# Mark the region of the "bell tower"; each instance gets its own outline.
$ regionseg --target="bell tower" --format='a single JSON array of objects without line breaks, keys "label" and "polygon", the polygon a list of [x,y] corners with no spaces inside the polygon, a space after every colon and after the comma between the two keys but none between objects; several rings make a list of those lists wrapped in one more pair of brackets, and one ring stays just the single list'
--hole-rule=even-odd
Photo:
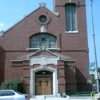
[{"label": "bell tower", "polygon": [[[75,57],[77,59],[76,64],[76,72],[77,86],[77,90],[82,89],[82,90],[86,89],[87,90],[91,90],[91,82],[89,74],[86,70],[88,68],[89,62],[88,46],[87,31],[86,13],[86,7],[85,0],[54,0],[54,12],[60,13],[59,14],[59,21],[61,36],[61,52],[67,55]],[[69,86],[66,88],[69,88],[71,84],[71,81],[70,84],[66,82],[66,86]],[[72,55],[69,54],[73,53],[72,54]],[[68,81],[71,79],[67,80]]]}]

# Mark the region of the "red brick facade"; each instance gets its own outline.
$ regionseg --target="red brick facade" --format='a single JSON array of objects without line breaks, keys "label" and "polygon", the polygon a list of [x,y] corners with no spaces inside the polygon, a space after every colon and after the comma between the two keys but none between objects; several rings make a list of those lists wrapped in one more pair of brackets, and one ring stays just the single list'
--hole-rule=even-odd
[{"label": "red brick facade", "polygon": [[[72,0],[73,1],[71,2],[76,4],[77,16],[77,26],[78,32],[76,33],[65,33],[65,8],[65,4],[70,2],[71,0],[54,0],[54,10],[55,12],[59,12],[59,16],[57,16],[46,8],[44,7],[40,7],[26,17],[11,28],[5,32],[5,33],[4,37],[0,38],[0,83],[3,81],[8,80],[15,77],[23,77],[24,82],[26,87],[29,91],[30,85],[30,69],[35,68],[40,65],[35,64],[33,65],[29,65],[29,60],[17,61],[10,61],[18,58],[22,59],[20,57],[27,54],[36,52],[38,50],[27,50],[28,47],[29,49],[29,40],[31,36],[38,33],[39,33],[43,34],[40,32],[40,28],[44,25],[46,29],[46,33],[48,33],[52,34],[57,37],[57,46],[58,50],[51,50],[53,49],[49,50],[54,53],[58,53],[62,55],[71,57],[75,59],[75,61],[69,61],[59,60],[55,66],[54,64],[48,65],[54,68],[57,68],[58,89],[59,93],[61,90],[66,91],[67,89],[74,90],[91,90],[91,85],[86,81],[90,80],[90,78],[88,72],[86,72],[86,68],[87,68],[89,64],[88,49],[88,45],[86,23],[86,9],[85,0],[80,0],[80,2],[77,1],[79,0]],[[44,15],[47,16],[47,22],[44,24],[40,23],[38,19],[40,15]],[[36,55],[42,55],[40,54],[42,53],[38,54]]]}]

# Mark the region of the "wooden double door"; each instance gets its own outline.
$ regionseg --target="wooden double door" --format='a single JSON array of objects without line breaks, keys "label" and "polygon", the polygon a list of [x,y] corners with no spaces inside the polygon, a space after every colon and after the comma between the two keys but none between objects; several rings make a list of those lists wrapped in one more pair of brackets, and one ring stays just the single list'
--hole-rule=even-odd
[{"label": "wooden double door", "polygon": [[36,77],[36,95],[47,95],[52,94],[52,78],[50,77],[45,77],[41,76],[43,77]]}]

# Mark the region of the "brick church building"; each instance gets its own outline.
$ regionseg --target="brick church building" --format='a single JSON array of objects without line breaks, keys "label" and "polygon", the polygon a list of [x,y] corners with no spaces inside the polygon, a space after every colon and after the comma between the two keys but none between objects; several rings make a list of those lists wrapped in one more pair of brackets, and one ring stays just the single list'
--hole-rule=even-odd
[{"label": "brick church building", "polygon": [[86,68],[88,68],[89,63],[88,42],[87,35],[86,14],[86,7],[85,0],[54,0],[54,12],[52,12],[48,9],[46,8],[46,4],[44,3],[40,3],[38,8],[31,13],[23,19],[6,31],[5,32],[1,31],[0,34],[0,83],[7,80],[8,80],[16,77],[21,78],[22,76],[24,84],[31,96],[38,95],[57,95],[60,91],[64,91],[66,92],[67,90],[74,91],[78,91],[82,90],[86,91],[91,90],[91,83],[89,74],[86,70]]}]

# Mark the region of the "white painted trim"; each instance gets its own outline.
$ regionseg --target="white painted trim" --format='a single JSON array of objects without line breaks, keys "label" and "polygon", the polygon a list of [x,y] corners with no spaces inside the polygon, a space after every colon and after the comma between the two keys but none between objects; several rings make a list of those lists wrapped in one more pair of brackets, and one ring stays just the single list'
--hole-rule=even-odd
[{"label": "white painted trim", "polygon": [[41,48],[26,48],[27,51],[34,50],[41,50]]},{"label": "white painted trim", "polygon": [[21,59],[17,59],[15,60],[9,60],[12,62],[21,61],[28,60],[30,59],[25,59],[19,60]]},{"label": "white painted trim", "polygon": [[[39,50],[41,48],[26,48],[26,51],[33,50]],[[60,50],[60,48],[45,48],[48,50]]]},{"label": "white painted trim", "polygon": [[74,59],[68,60],[62,59],[58,59],[61,61],[77,61]]},{"label": "white painted trim", "polygon": [[4,37],[5,33],[2,29],[0,32],[0,37]]},{"label": "white painted trim", "polygon": [[46,7],[46,3],[42,2],[40,4],[39,2],[39,7],[43,7],[41,8]]},{"label": "white painted trim", "polygon": [[54,13],[57,17],[61,15],[60,14],[59,12],[54,12]]},{"label": "white painted trim", "polygon": [[65,33],[67,33],[72,34],[70,33],[74,34],[72,33],[78,33],[78,29],[77,31],[65,31]]},{"label": "white painted trim", "polygon": [[32,68],[30,71],[30,95],[31,97],[35,96],[35,73],[42,70],[46,70],[52,72],[53,74],[53,88],[52,86],[53,91],[53,95],[56,96],[58,93],[58,86],[57,73],[57,69],[56,68],[52,68],[48,66],[45,68],[44,68],[40,66],[36,68]]}]

